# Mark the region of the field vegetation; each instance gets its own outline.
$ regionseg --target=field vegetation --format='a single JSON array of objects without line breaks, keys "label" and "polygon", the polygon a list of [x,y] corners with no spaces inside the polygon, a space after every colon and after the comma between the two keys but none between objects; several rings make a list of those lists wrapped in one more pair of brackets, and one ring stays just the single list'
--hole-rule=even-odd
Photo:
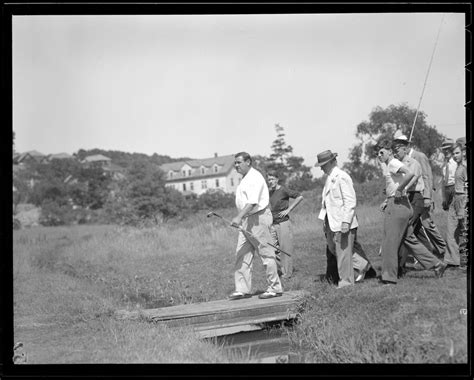
[{"label": "field vegetation", "polygon": [[[148,228],[106,225],[83,225],[28,228],[13,231],[14,321],[14,340],[23,342],[30,364],[90,363],[246,363],[256,359],[245,353],[232,354],[217,345],[200,340],[189,330],[173,330],[143,321],[116,320],[114,312],[121,309],[146,309],[225,298],[233,289],[233,263],[237,232],[216,218],[206,218],[206,212],[201,210],[188,219]],[[382,286],[373,278],[351,287],[339,290],[318,278],[326,269],[325,244],[321,223],[317,220],[318,196],[309,192],[293,216],[296,273],[292,279],[284,283],[285,290],[304,289],[309,292],[305,309],[295,326],[287,328],[292,351],[306,363],[467,363],[467,316],[460,310],[467,309],[467,288],[466,273],[449,269],[443,278],[436,279],[432,271],[411,271],[395,286]],[[358,214],[360,222],[358,237],[375,267],[380,270],[381,261],[378,254],[382,233],[382,216],[376,205],[359,206]],[[265,290],[264,271],[260,260],[254,260],[254,291]],[[444,213],[437,208],[434,218],[441,231],[445,231]],[[226,217],[231,217],[234,209],[218,210]]]}]

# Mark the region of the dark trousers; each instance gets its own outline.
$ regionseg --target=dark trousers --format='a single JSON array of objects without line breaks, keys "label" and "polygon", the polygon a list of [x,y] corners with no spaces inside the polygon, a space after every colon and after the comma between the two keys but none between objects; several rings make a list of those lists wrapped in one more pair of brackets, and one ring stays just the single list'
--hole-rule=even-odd
[{"label": "dark trousers", "polygon": [[[413,229],[414,234],[418,241],[422,244],[433,254],[439,258],[443,258],[447,247],[446,243],[430,216],[429,209],[424,207],[424,200],[420,192],[410,192],[408,195],[413,211],[413,215],[409,218],[409,224]],[[404,266],[408,252],[400,252],[400,257],[405,258],[400,263],[400,267]],[[400,249],[402,250],[406,248],[402,245]]]}]

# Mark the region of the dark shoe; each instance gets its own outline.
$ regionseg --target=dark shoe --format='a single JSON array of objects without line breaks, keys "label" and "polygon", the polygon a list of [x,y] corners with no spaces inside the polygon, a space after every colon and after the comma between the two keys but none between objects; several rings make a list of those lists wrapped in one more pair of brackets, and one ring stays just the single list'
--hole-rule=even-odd
[{"label": "dark shoe", "polygon": [[434,269],[435,275],[438,279],[439,278],[443,277],[444,273],[448,266],[449,265],[445,263],[440,261],[435,267]]},{"label": "dark shoe", "polygon": [[401,278],[405,276],[407,272],[407,268],[405,267],[399,267],[398,270],[398,278]]},{"label": "dark shoe", "polygon": [[447,264],[447,269],[459,269],[460,267],[460,265]]},{"label": "dark shoe", "polygon": [[228,298],[230,300],[237,300],[246,298],[250,298],[253,296],[250,294],[239,292],[235,291],[237,292],[233,292]]},{"label": "dark shoe", "polygon": [[282,296],[282,293],[278,293],[270,291],[266,291],[258,296],[259,299],[266,299],[273,298],[277,297]]},{"label": "dark shoe", "polygon": [[379,282],[385,286],[386,285],[394,285],[398,284],[396,282],[388,281],[389,280],[384,280],[380,279]]}]

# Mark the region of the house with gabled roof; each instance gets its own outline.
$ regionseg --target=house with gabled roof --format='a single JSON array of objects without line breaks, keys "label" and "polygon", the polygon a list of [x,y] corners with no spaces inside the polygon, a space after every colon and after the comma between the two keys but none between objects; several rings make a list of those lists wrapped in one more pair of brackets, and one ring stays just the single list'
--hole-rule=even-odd
[{"label": "house with gabled roof", "polygon": [[23,164],[27,162],[36,162],[40,163],[47,159],[47,156],[42,153],[41,153],[37,151],[34,150],[23,153],[18,153],[13,156],[13,163],[18,165]]},{"label": "house with gabled roof", "polygon": [[234,193],[241,179],[241,175],[237,173],[234,167],[234,155],[219,156],[216,154],[212,158],[189,160],[164,164],[159,167],[166,173],[166,185],[180,191],[185,195],[193,193],[199,195],[211,189],[223,191],[227,193]]}]

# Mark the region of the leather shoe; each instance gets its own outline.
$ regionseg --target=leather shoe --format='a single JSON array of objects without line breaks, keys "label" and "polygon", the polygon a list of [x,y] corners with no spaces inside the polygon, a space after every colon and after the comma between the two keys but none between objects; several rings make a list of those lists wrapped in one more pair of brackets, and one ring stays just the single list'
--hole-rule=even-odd
[{"label": "leather shoe", "polygon": [[259,299],[267,299],[282,296],[282,293],[278,293],[270,291],[266,291],[258,296]]},{"label": "leather shoe", "polygon": [[235,300],[247,298],[251,298],[252,296],[251,294],[239,292],[237,291],[235,292],[234,292],[227,298],[230,300]]},{"label": "leather shoe", "polygon": [[439,278],[443,277],[444,273],[446,270],[448,266],[446,263],[440,261],[435,267],[434,269],[435,275],[438,279]]}]

